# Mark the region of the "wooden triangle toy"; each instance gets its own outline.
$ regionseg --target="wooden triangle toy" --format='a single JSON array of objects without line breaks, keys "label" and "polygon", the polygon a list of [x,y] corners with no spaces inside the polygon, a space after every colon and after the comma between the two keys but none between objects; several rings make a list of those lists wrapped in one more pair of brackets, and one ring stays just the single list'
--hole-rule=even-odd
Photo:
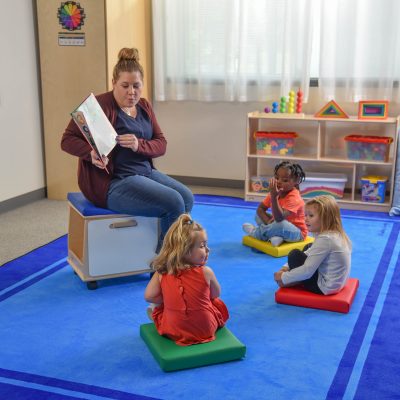
[{"label": "wooden triangle toy", "polygon": [[324,106],[315,114],[315,117],[326,118],[349,118],[349,117],[337,103],[333,100],[331,100]]}]

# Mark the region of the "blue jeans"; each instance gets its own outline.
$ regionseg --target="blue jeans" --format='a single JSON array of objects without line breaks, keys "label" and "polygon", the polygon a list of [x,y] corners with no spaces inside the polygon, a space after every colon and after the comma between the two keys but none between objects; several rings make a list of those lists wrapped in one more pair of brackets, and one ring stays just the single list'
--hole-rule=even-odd
[{"label": "blue jeans", "polygon": [[194,199],[191,191],[186,186],[165,174],[153,169],[149,177],[138,175],[129,176],[123,179],[116,179],[111,182],[108,193],[107,202],[107,207],[112,210],[130,215],[160,218],[161,232],[164,237],[172,223],[183,213],[190,213],[192,209]]},{"label": "blue jeans", "polygon": [[267,241],[271,239],[271,237],[276,236],[282,237],[286,242],[295,242],[303,240],[300,229],[290,222],[286,220],[282,220],[281,222],[273,222],[270,224],[264,224],[260,218],[256,216],[257,227],[253,233],[252,236],[260,240]]}]

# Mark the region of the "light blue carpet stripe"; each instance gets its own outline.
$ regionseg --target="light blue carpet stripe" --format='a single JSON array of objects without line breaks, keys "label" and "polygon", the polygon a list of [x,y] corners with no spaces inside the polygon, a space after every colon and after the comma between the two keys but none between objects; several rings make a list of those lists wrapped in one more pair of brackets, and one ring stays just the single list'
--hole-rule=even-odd
[{"label": "light blue carpet stripe", "polygon": [[397,224],[393,224],[389,238],[374,277],[361,311],[358,317],[357,321],[338,367],[337,371],[327,395],[327,399],[331,400],[340,398],[342,399],[346,390],[356,361],[360,353],[360,349],[364,339],[371,320],[372,314],[378,298],[381,292],[383,283],[385,279],[386,275],[399,235],[400,226]]},{"label": "light blue carpet stripe", "polygon": [[354,366],[343,399],[350,400],[354,398],[364,365],[380,318],[388,291],[395,269],[397,261],[400,255],[400,241],[397,241],[383,284],[376,303],[372,313],[372,316]]},{"label": "light blue carpet stripe", "polygon": [[61,259],[46,267],[42,269],[38,272],[33,274],[28,277],[9,287],[1,291],[0,292],[0,297],[12,290],[21,286],[28,282],[29,282],[40,276],[44,274],[51,269],[61,264],[67,260],[67,257],[65,257]]},{"label": "light blue carpet stripe", "polygon": [[85,393],[81,393],[74,391],[53,387],[46,385],[37,384],[29,382],[21,381],[22,380],[9,379],[0,377],[0,382],[13,385],[20,386],[27,388],[41,390],[52,393],[55,393],[82,399],[93,400],[108,400],[112,398],[106,397],[93,395]]}]

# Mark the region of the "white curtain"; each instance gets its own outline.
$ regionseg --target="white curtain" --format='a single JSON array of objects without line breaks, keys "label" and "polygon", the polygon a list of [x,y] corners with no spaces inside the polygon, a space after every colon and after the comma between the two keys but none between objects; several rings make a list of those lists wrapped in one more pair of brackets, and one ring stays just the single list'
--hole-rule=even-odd
[{"label": "white curtain", "polygon": [[307,102],[309,87],[312,38],[314,22],[312,5],[314,0],[153,0],[153,30],[155,99],[159,101],[172,100],[229,101],[279,101],[279,97],[288,95],[288,91],[302,89]]},{"label": "white curtain", "polygon": [[333,99],[356,102],[360,100],[389,100],[396,101],[400,100],[398,85],[400,78],[400,0],[330,0],[321,2],[321,13],[319,71],[319,83],[320,95],[324,100]]}]

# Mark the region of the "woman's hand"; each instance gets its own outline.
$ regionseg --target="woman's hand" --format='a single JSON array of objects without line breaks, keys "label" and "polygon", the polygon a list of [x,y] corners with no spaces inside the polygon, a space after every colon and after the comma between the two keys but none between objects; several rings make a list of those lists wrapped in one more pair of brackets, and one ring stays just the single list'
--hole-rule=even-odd
[{"label": "woman's hand", "polygon": [[101,161],[100,159],[94,150],[92,150],[90,154],[91,156],[91,158],[92,164],[101,169],[105,169],[109,161],[108,157],[107,157],[103,155]]},{"label": "woman's hand", "polygon": [[139,143],[137,137],[133,134],[121,134],[116,137],[117,144],[118,144],[122,147],[132,149],[135,153],[138,149],[138,147]]}]

